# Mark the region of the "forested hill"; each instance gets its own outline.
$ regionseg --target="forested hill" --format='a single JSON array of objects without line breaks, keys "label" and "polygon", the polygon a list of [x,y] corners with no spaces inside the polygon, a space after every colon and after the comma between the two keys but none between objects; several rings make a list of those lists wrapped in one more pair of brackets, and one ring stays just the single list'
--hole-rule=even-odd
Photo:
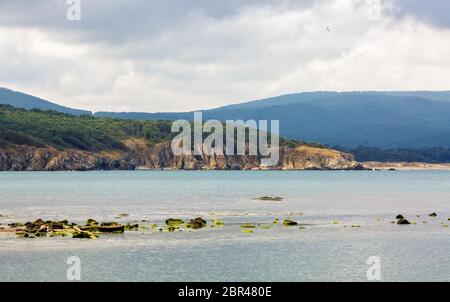
[{"label": "forested hill", "polygon": [[[51,111],[17,109],[10,106],[0,105],[0,171],[12,171],[99,170],[134,169],[138,168],[153,169],[170,169],[207,170],[263,169],[267,168],[262,161],[262,156],[252,155],[239,156],[235,155],[210,155],[203,152],[199,155],[188,154],[174,155],[171,149],[172,138],[178,133],[171,133],[171,121],[142,121],[94,117],[90,115],[77,116]],[[351,155],[314,144],[309,144],[280,138],[280,147],[277,151],[279,159],[273,169],[297,170],[307,169],[346,170],[361,168]]]},{"label": "forested hill", "polygon": [[[204,119],[233,120],[241,119],[266,120],[280,120],[280,135],[290,139],[316,142],[326,145],[353,149],[359,146],[384,149],[399,149],[450,148],[450,91],[435,92],[429,91],[406,92],[310,92],[291,94],[248,102],[202,111]],[[0,88],[0,102],[20,108],[36,108],[44,110],[51,110],[78,115],[92,115],[91,112],[67,108],[27,95]],[[94,116],[146,121],[147,120],[160,120],[193,119],[193,112],[154,113],[136,112],[97,112]]]},{"label": "forested hill", "polygon": [[73,149],[93,151],[124,149],[123,140],[134,137],[147,139],[149,143],[154,144],[171,139],[173,135],[170,130],[171,126],[171,121],[141,121],[105,118],[96,118],[90,115],[77,116],[51,111],[17,109],[6,105],[0,105],[0,146],[17,145],[25,145],[39,147],[51,147],[59,149]]}]

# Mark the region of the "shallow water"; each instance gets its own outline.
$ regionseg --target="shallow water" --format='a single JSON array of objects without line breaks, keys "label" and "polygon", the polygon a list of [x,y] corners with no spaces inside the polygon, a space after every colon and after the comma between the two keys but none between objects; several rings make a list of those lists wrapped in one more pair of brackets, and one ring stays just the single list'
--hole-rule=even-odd
[{"label": "shallow water", "polygon": [[[127,222],[161,223],[167,218],[192,218],[200,216],[210,219],[219,218],[225,221],[225,227],[169,233],[155,231],[131,232],[122,235],[105,235],[96,240],[80,240],[64,238],[19,239],[7,234],[0,234],[0,281],[66,281],[67,256],[78,256],[82,263],[82,281],[367,281],[366,272],[369,267],[366,262],[371,255],[381,259],[381,275],[383,281],[450,281],[450,238],[448,229],[442,226],[450,216],[450,171],[341,171],[335,172],[301,171],[116,171],[112,172],[42,172],[0,173],[0,213],[7,216],[0,219],[0,223],[44,219],[67,219],[80,223],[89,218]],[[240,225],[247,222],[272,225],[274,218],[295,220],[306,225],[305,229],[275,225],[268,229],[256,228],[252,234],[243,234]],[[399,212],[417,225],[401,226],[390,223]],[[256,197],[267,195],[284,197],[282,202],[258,201]],[[114,218],[120,213],[127,213],[131,216],[122,219]],[[427,217],[430,212],[438,212],[438,218]]]}]

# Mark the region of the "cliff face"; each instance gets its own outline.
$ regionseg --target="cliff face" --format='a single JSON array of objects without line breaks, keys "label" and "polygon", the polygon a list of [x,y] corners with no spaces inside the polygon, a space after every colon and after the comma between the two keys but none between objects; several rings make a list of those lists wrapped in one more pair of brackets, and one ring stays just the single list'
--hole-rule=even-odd
[{"label": "cliff face", "polygon": [[[158,169],[217,170],[264,169],[256,156],[209,156],[205,155],[197,156],[174,156],[171,151],[170,141],[149,147],[145,141],[133,139],[124,142],[128,151],[120,151],[93,153],[76,150],[66,150],[62,151],[51,148],[39,148],[27,146],[21,146],[0,150],[0,171],[43,171],[72,170],[76,171],[95,170],[132,170],[138,168]],[[343,170],[360,169],[359,163],[355,162],[352,155],[329,149],[323,149],[304,146],[294,148],[280,147],[280,164],[270,169],[291,170],[316,169],[321,170]]]}]

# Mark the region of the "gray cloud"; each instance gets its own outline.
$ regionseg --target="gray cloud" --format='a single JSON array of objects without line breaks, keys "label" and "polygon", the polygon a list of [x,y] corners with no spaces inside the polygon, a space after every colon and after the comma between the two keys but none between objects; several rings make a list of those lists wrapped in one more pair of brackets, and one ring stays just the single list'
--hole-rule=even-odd
[{"label": "gray cloud", "polygon": [[92,40],[113,43],[123,43],[162,34],[190,22],[197,17],[208,18],[215,20],[220,20],[233,17],[244,9],[255,7],[267,6],[291,8],[296,9],[312,5],[313,0],[232,0],[222,1],[200,0],[179,0],[175,1],[149,0],[82,0],[82,21],[75,24],[67,21],[65,13],[68,7],[65,0],[30,1],[26,0],[1,0],[0,5],[0,25],[28,26],[36,26],[55,31],[56,33],[67,32],[71,34],[70,38],[74,38],[86,41]]},{"label": "gray cloud", "polygon": [[415,20],[424,19],[412,14],[418,10],[410,6],[408,12],[400,2],[393,6],[385,6],[379,20],[370,19],[367,14],[373,7],[364,0],[271,1],[267,0],[226,1],[198,0],[159,1],[139,0],[82,0],[82,19],[79,23],[66,21],[66,0],[29,1],[25,0],[1,0],[0,8],[0,85],[31,93],[71,106],[94,110],[173,111],[209,108],[234,102],[305,90],[363,90],[446,89],[450,78],[450,64],[447,54],[450,50],[448,32],[426,22],[413,22],[404,16],[414,16]]},{"label": "gray cloud", "polygon": [[[420,20],[436,26],[446,27],[450,27],[450,1],[446,0],[433,0],[429,1],[417,0],[395,0],[392,9],[388,11],[397,17],[411,17],[411,16]],[[391,1],[389,0],[385,0],[386,2]]]}]

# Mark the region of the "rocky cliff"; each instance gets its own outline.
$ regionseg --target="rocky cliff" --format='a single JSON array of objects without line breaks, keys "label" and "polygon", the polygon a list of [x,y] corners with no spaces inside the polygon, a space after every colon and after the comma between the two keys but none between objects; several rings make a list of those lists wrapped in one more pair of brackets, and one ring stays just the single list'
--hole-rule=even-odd
[{"label": "rocky cliff", "polygon": [[[171,151],[170,142],[166,142],[150,146],[145,140],[137,139],[125,140],[126,150],[102,152],[90,152],[75,150],[58,150],[50,147],[40,148],[28,146],[16,146],[0,150],[0,171],[45,171],[72,170],[76,171],[95,170],[132,170],[138,168],[159,169],[218,170],[264,169],[260,164],[259,158],[255,156],[174,156]],[[329,149],[317,148],[306,146],[286,147],[280,147],[280,159],[279,164],[271,169],[290,170],[344,170],[359,169],[360,165],[355,161],[352,155]]]}]

